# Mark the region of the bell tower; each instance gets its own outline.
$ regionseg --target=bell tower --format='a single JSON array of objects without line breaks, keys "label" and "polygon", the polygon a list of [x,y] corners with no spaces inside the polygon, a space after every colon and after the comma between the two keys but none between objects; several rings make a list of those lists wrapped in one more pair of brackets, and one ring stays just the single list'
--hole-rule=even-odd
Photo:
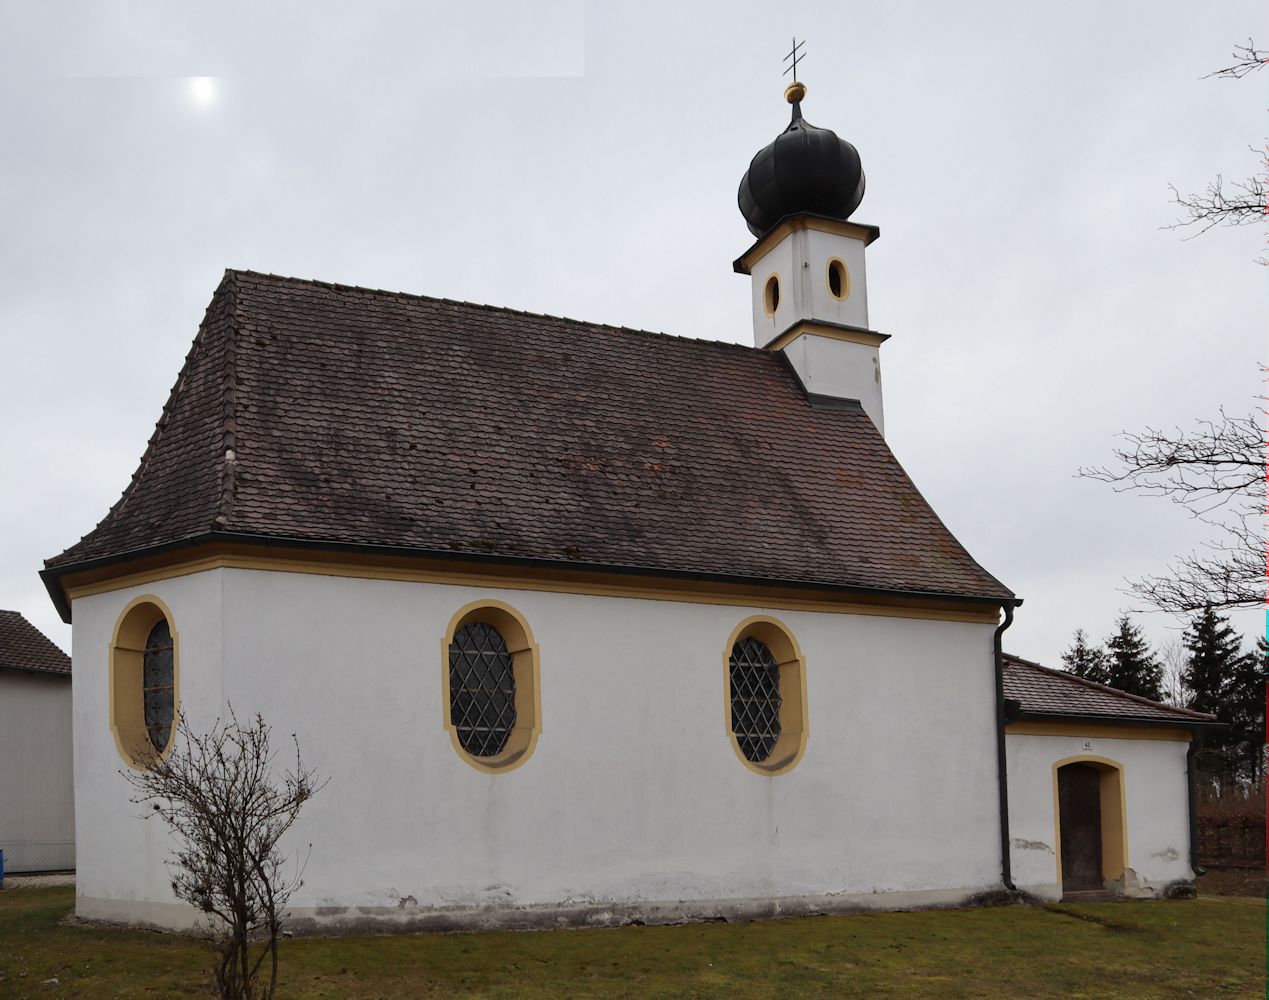
[{"label": "bell tower", "polygon": [[750,276],[755,346],[785,354],[814,402],[858,403],[884,435],[879,347],[888,337],[869,328],[865,250],[880,235],[877,227],[849,221],[864,196],[865,178],[857,149],[831,131],[806,123],[800,108],[807,88],[796,80],[784,93],[792,108],[790,124],[773,142],[755,154],[739,186],[738,205],[756,242],[733,263],[736,271]]}]

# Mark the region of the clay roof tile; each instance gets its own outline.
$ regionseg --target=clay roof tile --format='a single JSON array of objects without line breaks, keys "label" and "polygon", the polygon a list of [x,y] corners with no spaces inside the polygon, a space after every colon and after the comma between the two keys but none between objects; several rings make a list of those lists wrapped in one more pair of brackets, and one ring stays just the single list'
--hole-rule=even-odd
[{"label": "clay roof tile", "polygon": [[0,669],[12,669],[69,676],[71,672],[71,658],[20,613],[16,611],[0,610]]},{"label": "clay roof tile", "polygon": [[783,356],[743,346],[658,334],[466,303],[231,270],[218,289],[134,479],[102,524],[46,565],[61,568],[218,531],[269,539],[366,545],[1002,600],[1013,594],[974,561],[929,507],[862,409],[813,407]]},{"label": "clay roof tile", "polygon": [[1025,715],[1034,716],[1103,717],[1158,722],[1171,721],[1183,726],[1216,722],[1215,716],[1161,703],[1008,654],[1003,654],[1005,697],[1019,702]]}]

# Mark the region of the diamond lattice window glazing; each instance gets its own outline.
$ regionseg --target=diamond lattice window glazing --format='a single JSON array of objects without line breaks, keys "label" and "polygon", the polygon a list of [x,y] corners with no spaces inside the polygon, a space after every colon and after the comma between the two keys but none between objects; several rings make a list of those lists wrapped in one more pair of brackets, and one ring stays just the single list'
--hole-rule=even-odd
[{"label": "diamond lattice window glazing", "polygon": [[162,752],[168,745],[174,720],[174,663],[173,642],[169,624],[166,619],[160,619],[150,630],[145,647],[143,663],[143,702],[144,722],[149,741],[155,751]]},{"label": "diamond lattice window glazing", "polygon": [[503,752],[516,721],[514,662],[503,637],[496,628],[485,623],[476,622],[462,626],[455,634],[449,649],[451,723],[455,726],[460,744],[467,752],[478,757],[491,757]]},{"label": "diamond lattice window glazing", "polygon": [[748,637],[734,643],[730,657],[730,687],[732,728],[740,748],[746,759],[754,763],[764,762],[769,758],[781,734],[779,668],[769,647],[758,638]]}]

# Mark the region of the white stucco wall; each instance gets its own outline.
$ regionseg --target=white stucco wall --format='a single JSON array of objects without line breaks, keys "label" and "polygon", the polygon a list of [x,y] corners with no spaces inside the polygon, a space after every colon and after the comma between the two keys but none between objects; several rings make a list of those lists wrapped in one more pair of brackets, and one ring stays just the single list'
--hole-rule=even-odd
[{"label": "white stucco wall", "polygon": [[67,676],[0,668],[0,850],[4,851],[6,872],[69,869],[75,865],[73,793],[71,680]]},{"label": "white stucco wall", "polygon": [[1127,864],[1132,873],[1126,888],[1131,894],[1157,895],[1171,882],[1194,878],[1189,862],[1190,843],[1185,741],[1100,738],[1092,727],[1087,737],[1067,737],[1010,734],[1006,737],[1012,874],[1016,886],[1044,898],[1057,899],[1063,894],[1055,847],[1059,833],[1055,814],[1053,765],[1059,761],[1088,756],[1109,759],[1122,766],[1126,807]]},{"label": "white stucco wall", "polygon": [[[213,716],[223,702],[222,676],[221,577],[213,572],[176,578],[151,588],[136,588],[73,602],[72,642],[77,660],[73,678],[76,836],[77,844],[77,898],[96,897],[125,903],[172,899],[164,864],[170,843],[159,820],[141,820],[143,810],[129,801],[132,791],[120,775],[127,767],[116,746],[109,719],[109,647],[118,617],[129,600],[142,594],[156,594],[171,609],[179,651],[179,690],[182,704],[192,709],[205,704]],[[78,657],[83,656],[84,669],[79,669]]]},{"label": "white stucco wall", "polygon": [[[759,775],[740,764],[727,734],[723,660],[727,638],[742,620],[765,609],[223,569],[75,601],[80,911],[86,915],[176,923],[163,866],[167,840],[158,824],[136,820],[106,718],[105,651],[118,613],[135,595],[154,593],[171,607],[179,634],[181,706],[197,727],[207,724],[228,698],[240,713],[262,711],[280,737],[296,732],[306,757],[331,783],[305,810],[288,846],[314,845],[295,912],[338,923],[436,912],[502,914],[536,907],[556,915],[572,909],[602,923],[605,912],[709,913],[734,903],[788,900],[790,909],[952,902],[1000,885],[991,626],[875,616],[774,611],[796,637],[807,660],[809,742],[800,764],[778,778]],[[442,720],[442,640],[453,614],[466,604],[484,598],[506,601],[525,616],[541,649],[542,735],[530,760],[506,774],[481,774],[458,757]]]}]

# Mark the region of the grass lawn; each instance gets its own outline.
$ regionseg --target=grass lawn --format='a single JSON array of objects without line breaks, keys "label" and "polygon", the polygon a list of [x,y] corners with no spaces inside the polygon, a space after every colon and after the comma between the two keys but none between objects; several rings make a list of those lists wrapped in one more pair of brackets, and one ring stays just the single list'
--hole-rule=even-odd
[{"label": "grass lawn", "polygon": [[[545,997],[1029,997],[1209,998],[1265,996],[1265,902],[1253,898],[1203,897],[1193,901],[1099,903],[1065,907],[1021,907],[806,918],[731,925],[721,923],[528,933],[497,933],[287,940],[282,947],[282,998]],[[73,888],[0,892],[0,998],[207,996],[208,954],[197,941],[171,935],[60,924],[73,903]]]}]

